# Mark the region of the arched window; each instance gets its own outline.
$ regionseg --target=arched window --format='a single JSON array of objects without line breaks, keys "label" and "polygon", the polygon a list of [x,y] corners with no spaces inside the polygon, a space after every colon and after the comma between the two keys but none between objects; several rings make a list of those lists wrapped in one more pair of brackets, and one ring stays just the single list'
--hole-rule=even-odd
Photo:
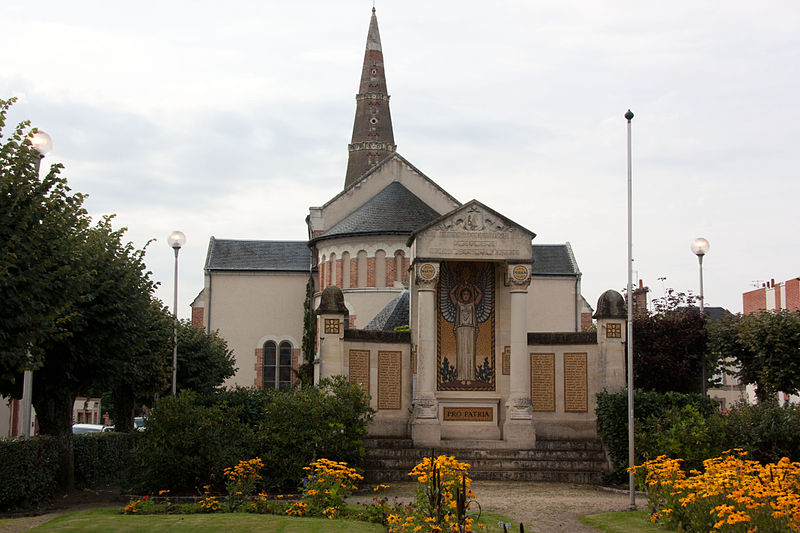
[{"label": "arched window", "polygon": [[395,281],[402,282],[404,277],[403,264],[404,254],[402,250],[395,251],[395,272],[396,276]]},{"label": "arched window", "polygon": [[286,341],[282,341],[279,345],[272,341],[268,341],[264,344],[263,355],[263,388],[280,388],[282,389],[291,387],[292,365],[292,346],[290,342]]},{"label": "arched window", "polygon": [[343,252],[342,257],[342,288],[351,288],[350,278],[351,274],[351,270],[350,265],[351,265],[350,256],[349,252]]},{"label": "arched window", "polygon": [[386,252],[383,250],[377,250],[375,256],[375,286],[381,288],[386,286]]},{"label": "arched window", "polygon": [[367,255],[366,251],[362,250],[357,253],[358,260],[357,283],[357,287],[361,288],[363,287],[367,287],[367,270],[368,266]]}]

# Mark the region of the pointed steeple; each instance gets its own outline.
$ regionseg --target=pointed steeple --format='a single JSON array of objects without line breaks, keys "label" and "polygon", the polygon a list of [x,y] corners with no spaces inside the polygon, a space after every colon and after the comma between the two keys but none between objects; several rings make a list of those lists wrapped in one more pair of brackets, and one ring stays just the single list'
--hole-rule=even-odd
[{"label": "pointed steeple", "polygon": [[387,90],[379,30],[374,6],[373,6],[367,39],[359,91],[356,97],[357,105],[351,142],[348,146],[349,154],[345,183],[345,189],[356,181],[376,164],[396,150],[389,107],[389,96]]}]

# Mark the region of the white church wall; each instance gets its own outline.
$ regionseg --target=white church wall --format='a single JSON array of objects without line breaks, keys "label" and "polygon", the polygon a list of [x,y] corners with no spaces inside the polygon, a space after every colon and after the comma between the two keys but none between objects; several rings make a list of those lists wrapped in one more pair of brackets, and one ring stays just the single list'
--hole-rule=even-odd
[{"label": "white church wall", "polygon": [[259,273],[215,272],[211,276],[210,302],[206,302],[206,320],[211,331],[218,330],[233,351],[238,369],[236,375],[224,382],[226,386],[253,386],[256,381],[256,349],[263,348],[259,340],[265,338],[292,341],[293,350],[300,350],[298,339],[302,339],[303,312],[303,302],[308,275],[304,273]]},{"label": "white church wall", "polygon": [[528,332],[567,332],[580,330],[576,327],[576,318],[581,309],[575,306],[580,295],[576,295],[576,288],[579,292],[575,277],[539,277],[533,276],[528,292]]}]

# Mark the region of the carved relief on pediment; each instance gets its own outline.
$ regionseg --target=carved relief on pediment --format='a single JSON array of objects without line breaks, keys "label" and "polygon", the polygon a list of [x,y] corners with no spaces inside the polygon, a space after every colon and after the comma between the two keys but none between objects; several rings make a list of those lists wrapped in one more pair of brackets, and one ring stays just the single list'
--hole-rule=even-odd
[{"label": "carved relief on pediment", "polygon": [[444,232],[481,232],[496,233],[513,232],[514,228],[504,223],[499,217],[473,205],[466,210],[444,221],[432,229]]}]

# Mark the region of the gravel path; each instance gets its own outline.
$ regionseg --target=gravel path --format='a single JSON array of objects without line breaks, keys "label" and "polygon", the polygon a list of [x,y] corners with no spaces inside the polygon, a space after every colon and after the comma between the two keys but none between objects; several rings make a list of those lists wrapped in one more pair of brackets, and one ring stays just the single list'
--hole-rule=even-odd
[{"label": "gravel path", "polygon": [[[533,531],[537,533],[597,533],[596,529],[583,524],[576,518],[582,515],[606,512],[624,511],[629,508],[629,494],[607,490],[596,486],[561,483],[489,481],[474,481],[473,487],[476,497],[484,511],[503,514],[513,519],[517,523],[521,521],[526,525],[526,531]],[[411,500],[415,484],[411,482],[394,483],[383,494],[392,498],[396,496],[400,501],[407,502]],[[637,505],[641,508],[645,503],[641,496],[637,496]],[[370,497],[353,497],[353,501],[364,501]]]}]

